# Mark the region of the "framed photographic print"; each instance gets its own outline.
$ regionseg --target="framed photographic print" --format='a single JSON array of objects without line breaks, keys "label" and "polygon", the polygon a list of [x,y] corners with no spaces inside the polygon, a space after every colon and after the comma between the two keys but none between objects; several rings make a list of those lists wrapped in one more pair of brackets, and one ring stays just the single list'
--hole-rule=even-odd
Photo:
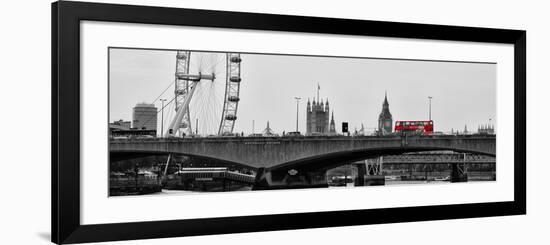
[{"label": "framed photographic print", "polygon": [[52,241],[59,244],[355,225],[526,214],[525,120],[526,31],[483,28],[264,14],[60,1],[52,4]]}]

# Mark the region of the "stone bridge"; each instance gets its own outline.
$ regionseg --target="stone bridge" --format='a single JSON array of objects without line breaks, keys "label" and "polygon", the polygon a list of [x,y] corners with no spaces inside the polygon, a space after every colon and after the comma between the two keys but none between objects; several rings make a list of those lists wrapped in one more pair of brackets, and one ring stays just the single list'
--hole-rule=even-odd
[{"label": "stone bridge", "polygon": [[[496,139],[494,135],[447,135],[443,136],[369,136],[353,137],[340,136],[290,137],[230,137],[174,138],[119,140],[110,140],[110,153],[111,159],[159,154],[180,154],[198,158],[209,159],[256,168],[257,172],[254,188],[259,189],[327,187],[326,174],[327,170],[338,166],[373,157],[423,151],[448,150],[492,156],[496,156]],[[453,181],[467,181],[467,176],[460,174],[458,164],[452,164]]]},{"label": "stone bridge", "polygon": [[331,168],[337,165],[382,155],[398,154],[409,152],[440,150],[448,150],[495,156],[496,144],[494,135],[466,135],[458,136],[452,135],[450,136],[389,136],[385,137],[373,136],[349,137],[344,136],[326,137],[217,137],[191,138],[172,138],[121,140],[111,140],[110,145],[111,155],[124,154],[128,155],[137,154],[167,154],[172,153],[245,165],[254,168],[264,168],[270,170],[296,168],[319,169]]}]

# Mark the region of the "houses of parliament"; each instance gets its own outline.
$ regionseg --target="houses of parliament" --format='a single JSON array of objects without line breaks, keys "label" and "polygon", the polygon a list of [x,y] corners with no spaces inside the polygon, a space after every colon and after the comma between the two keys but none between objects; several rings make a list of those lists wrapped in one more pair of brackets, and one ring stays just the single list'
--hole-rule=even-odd
[{"label": "houses of parliament", "polygon": [[[317,97],[316,101],[314,97],[312,103],[309,98],[306,106],[306,135],[310,136],[315,135],[337,135],[333,111],[331,114],[328,98],[324,102]],[[382,110],[378,118],[378,126],[377,133],[383,135],[391,134],[393,127],[393,119],[389,109],[389,105],[387,97],[385,93],[384,101],[382,105]]]},{"label": "houses of parliament", "polygon": [[308,98],[306,110],[306,135],[335,135],[336,131],[333,112],[329,123],[330,108],[329,103],[327,98],[326,102],[320,101],[317,97],[317,102],[314,97],[312,104]]}]

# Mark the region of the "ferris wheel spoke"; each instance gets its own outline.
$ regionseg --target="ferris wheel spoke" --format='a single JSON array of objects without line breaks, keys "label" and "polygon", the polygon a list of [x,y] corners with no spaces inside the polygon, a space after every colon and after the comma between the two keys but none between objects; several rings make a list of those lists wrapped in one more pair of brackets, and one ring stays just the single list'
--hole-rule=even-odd
[{"label": "ferris wheel spoke", "polygon": [[215,120],[215,118],[220,116],[216,109],[219,107],[219,100],[215,97],[219,96],[215,85],[211,82],[207,82],[199,85],[195,99],[192,106],[192,113],[195,117],[199,119],[199,131],[203,134],[215,134],[215,127],[213,123]]},{"label": "ferris wheel spoke", "polygon": [[217,59],[215,59],[212,63],[211,67],[209,68],[215,71],[221,72],[225,72],[226,71],[221,71],[217,70],[218,66],[219,65],[223,62],[220,62],[225,60],[223,56],[218,56]]}]

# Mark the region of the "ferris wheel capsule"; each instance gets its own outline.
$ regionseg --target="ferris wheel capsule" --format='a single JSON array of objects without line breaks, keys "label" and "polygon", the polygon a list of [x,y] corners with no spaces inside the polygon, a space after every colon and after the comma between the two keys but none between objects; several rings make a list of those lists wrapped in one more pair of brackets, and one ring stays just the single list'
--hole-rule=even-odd
[{"label": "ferris wheel capsule", "polygon": [[230,61],[236,63],[240,63],[242,61],[240,57],[236,56],[233,57],[232,58],[231,56]]},{"label": "ferris wheel capsule", "polygon": [[226,115],[225,119],[228,120],[233,121],[237,119],[236,115],[231,114],[227,114],[229,115]]},{"label": "ferris wheel capsule", "polygon": [[236,76],[232,76],[230,79],[231,82],[236,82],[237,83],[241,82],[241,78]]},{"label": "ferris wheel capsule", "polygon": [[187,57],[184,52],[178,52],[177,55],[177,59],[186,59]]},{"label": "ferris wheel capsule", "polygon": [[237,102],[241,99],[237,96],[229,96],[228,99],[228,101],[235,102]]}]

